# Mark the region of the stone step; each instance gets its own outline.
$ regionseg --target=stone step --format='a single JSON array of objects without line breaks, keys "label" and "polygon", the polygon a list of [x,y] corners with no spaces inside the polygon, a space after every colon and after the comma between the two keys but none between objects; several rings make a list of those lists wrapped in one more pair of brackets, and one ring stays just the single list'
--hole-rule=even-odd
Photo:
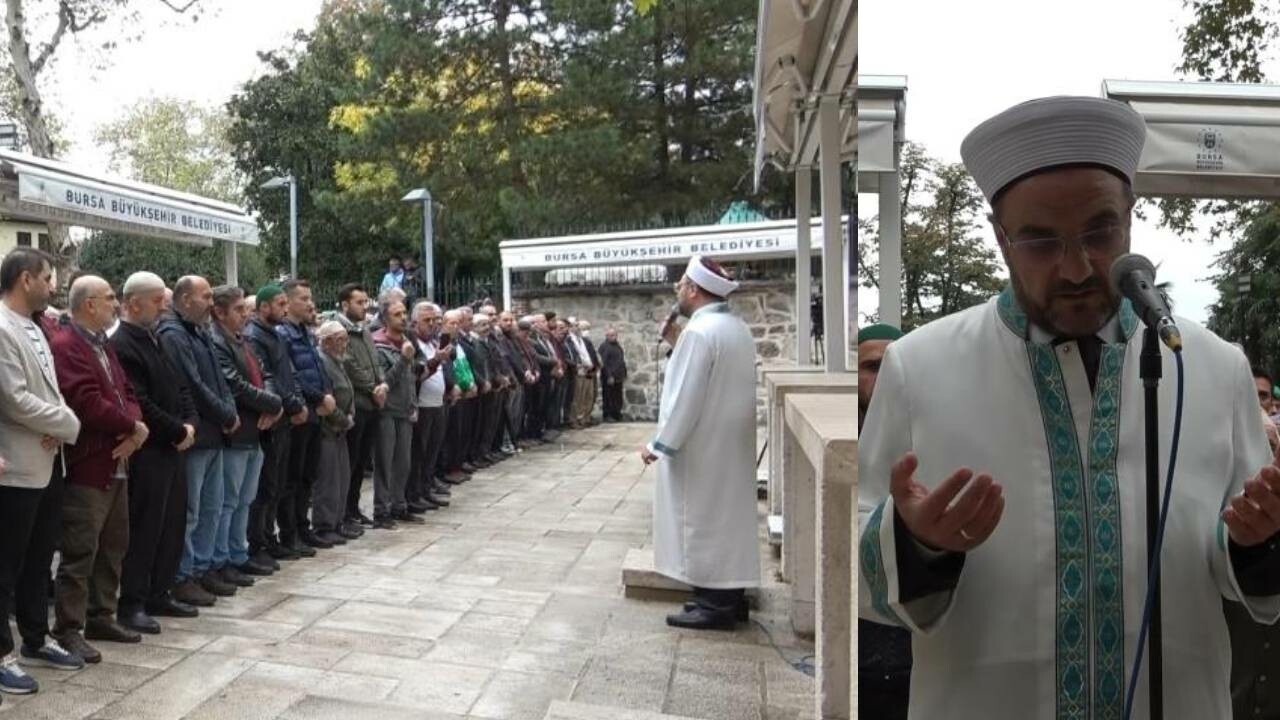
[{"label": "stone step", "polygon": [[622,581],[625,596],[631,598],[680,601],[692,593],[692,588],[686,584],[656,572],[654,564],[653,551],[651,547],[629,549],[622,564]]},{"label": "stone step", "polygon": [[692,717],[665,714],[649,711],[557,700],[553,701],[544,720],[700,720]]}]

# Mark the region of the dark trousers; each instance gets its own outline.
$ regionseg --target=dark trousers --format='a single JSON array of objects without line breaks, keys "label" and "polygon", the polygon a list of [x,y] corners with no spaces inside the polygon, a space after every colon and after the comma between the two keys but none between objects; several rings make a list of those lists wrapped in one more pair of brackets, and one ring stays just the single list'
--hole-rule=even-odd
[{"label": "dark trousers", "polygon": [[87,620],[111,619],[116,613],[123,558],[129,545],[129,506],[128,479],[113,480],[107,489],[77,484],[68,484],[64,491],[63,530],[61,541],[61,560],[57,569],[54,635],[61,637],[65,632],[83,630]]},{"label": "dark trousers", "polygon": [[350,467],[350,478],[346,502],[346,517],[353,517],[359,514],[359,503],[365,472],[373,455],[377,432],[379,413],[375,411],[363,410],[357,408],[353,416],[354,426],[346,432],[346,437]]},{"label": "dark trousers", "polygon": [[318,457],[318,439],[320,428],[318,423],[309,422],[291,428],[291,432],[286,481],[280,500],[277,518],[281,542],[292,541],[311,529],[308,519],[316,465]]},{"label": "dark trousers", "polygon": [[480,410],[472,447],[470,449],[470,456],[473,461],[480,459],[492,451],[493,438],[500,423],[505,392],[494,390],[486,395],[480,396]]},{"label": "dark trousers", "polygon": [[616,420],[621,420],[621,414],[623,403],[623,386],[621,381],[613,384],[604,384],[602,390],[603,414],[605,418]]},{"label": "dark trousers", "polygon": [[289,453],[292,427],[286,419],[261,435],[261,443],[264,455],[257,494],[250,510],[247,538],[251,555],[277,543],[275,531],[277,511],[284,490],[287,485]]},{"label": "dark trousers", "polygon": [[558,412],[558,427],[567,426],[573,422],[571,410],[575,396],[577,372],[576,368],[566,369],[566,373],[560,382],[562,387]]},{"label": "dark trousers", "polygon": [[407,500],[418,500],[423,499],[433,486],[436,468],[441,448],[444,444],[445,428],[445,407],[420,407],[414,427],[409,483],[406,492]]},{"label": "dark trousers", "polygon": [[565,383],[564,378],[552,378],[547,394],[543,401],[543,411],[545,419],[544,430],[555,430],[561,427],[560,420],[563,412],[564,390]]},{"label": "dark trousers", "polygon": [[544,404],[546,382],[541,379],[536,382],[525,386],[523,429],[523,437],[530,439],[540,438],[542,434],[542,426],[545,419]]},{"label": "dark trousers", "polygon": [[459,469],[463,463],[467,461],[469,448],[474,435],[475,422],[479,401],[479,397],[460,399],[451,409],[448,422],[446,452],[446,467],[450,470]]},{"label": "dark trousers", "polygon": [[745,602],[745,588],[717,589],[694,587],[694,600],[701,606],[711,610],[728,611],[735,609]]},{"label": "dark trousers", "polygon": [[182,555],[185,526],[186,484],[183,473],[184,465],[179,452],[170,448],[145,447],[130,457],[129,500],[129,546],[122,565],[120,608],[129,611],[143,608],[147,601],[160,599],[171,590]]},{"label": "dark trousers", "polygon": [[11,612],[16,618],[20,634],[25,644],[32,648],[42,647],[49,632],[48,615],[48,592],[51,575],[52,557],[60,539],[64,484],[59,460],[55,460],[55,467],[49,485],[43,489],[0,487],[0,608],[0,657],[8,655],[15,647],[8,621]]},{"label": "dark trousers", "polygon": [[912,659],[911,636],[906,630],[862,620],[858,620],[859,717],[893,720],[905,720],[907,716]]}]

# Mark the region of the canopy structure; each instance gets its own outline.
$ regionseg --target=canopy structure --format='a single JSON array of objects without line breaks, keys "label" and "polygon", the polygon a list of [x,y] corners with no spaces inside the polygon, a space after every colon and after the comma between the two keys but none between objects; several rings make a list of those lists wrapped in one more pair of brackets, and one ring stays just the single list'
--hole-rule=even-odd
[{"label": "canopy structure", "polygon": [[858,78],[858,87],[856,92],[858,136],[857,181],[858,192],[875,193],[879,196],[878,225],[880,244],[878,262],[880,268],[878,317],[880,321],[897,326],[901,326],[901,214],[898,173],[901,147],[905,139],[907,77],[903,76],[879,75],[863,75]]},{"label": "canopy structure", "polygon": [[[796,220],[718,224],[675,228],[526,239],[509,240],[499,243],[502,264],[504,307],[510,307],[512,299],[512,272],[523,270],[636,266],[650,269],[657,264],[684,264],[695,254],[709,256],[721,261],[758,260],[793,257],[796,251]],[[838,234],[849,220],[843,216],[837,226]],[[570,279],[573,273],[558,273],[557,279]],[[619,279],[631,279],[631,274],[619,272]],[[799,308],[807,307],[809,299],[806,295]],[[797,312],[801,318],[808,313]]]},{"label": "canopy structure", "polygon": [[223,241],[229,282],[236,281],[236,247],[241,244],[256,246],[259,242],[257,222],[241,208],[219,201],[148,184],[124,180],[56,161],[8,150],[0,150],[0,214],[19,221],[50,222],[159,238],[208,247],[216,240]]},{"label": "canopy structure", "polygon": [[[850,331],[847,320],[855,317],[856,294],[849,290],[853,274],[847,235],[834,220],[841,208],[841,164],[853,161],[858,133],[853,100],[857,62],[856,0],[760,0],[753,107],[756,124],[755,180],[758,187],[764,167],[771,165],[796,175],[796,303],[806,302],[809,295],[810,222],[813,167],[820,168],[820,196],[823,218],[830,218],[823,236],[824,336],[827,371],[846,371]],[[808,343],[797,343],[797,363],[810,365]],[[807,337],[810,331],[808,317],[800,313],[797,332]]]},{"label": "canopy structure", "polygon": [[1165,82],[1104,80],[1102,87],[1103,96],[1129,103],[1146,121],[1148,133],[1134,185],[1136,194],[1152,197],[1174,197],[1264,199],[1280,198],[1280,96],[1280,85],[1191,82]]}]

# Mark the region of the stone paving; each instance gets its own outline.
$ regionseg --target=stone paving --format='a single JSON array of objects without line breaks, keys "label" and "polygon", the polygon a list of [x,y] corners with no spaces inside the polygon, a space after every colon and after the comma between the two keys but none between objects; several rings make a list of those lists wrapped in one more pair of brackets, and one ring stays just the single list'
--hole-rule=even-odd
[{"label": "stone paving", "polygon": [[627,549],[649,545],[653,470],[643,474],[635,452],[652,427],[625,423],[578,431],[491,468],[454,490],[452,507],[425,515],[428,525],[368,532],[361,540],[294,563],[191,620],[164,619],[164,632],[135,645],[98,644],[105,661],[75,673],[33,669],[42,689],[31,697],[4,695],[0,718],[137,720],[220,719],[377,720],[543,719],[554,701],[590,704],[552,714],[575,718],[598,714],[611,720],[654,713],[719,720],[804,720],[813,717],[813,680],[788,663],[812,656],[812,644],[799,640],[787,625],[786,591],[774,583],[775,564],[763,541],[766,583],[755,622],[732,633],[673,630],[662,621],[675,605],[623,598],[619,570]]}]

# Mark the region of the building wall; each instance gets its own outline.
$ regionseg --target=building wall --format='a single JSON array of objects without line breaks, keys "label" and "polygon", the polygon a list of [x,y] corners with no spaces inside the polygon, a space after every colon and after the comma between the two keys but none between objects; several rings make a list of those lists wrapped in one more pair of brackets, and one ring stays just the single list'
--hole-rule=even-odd
[{"label": "building wall", "polygon": [[44,235],[44,249],[48,249],[48,238],[49,230],[47,225],[40,223],[27,223],[8,220],[0,220],[0,257],[8,253],[19,245],[19,233],[25,233],[29,241],[29,245],[37,248],[42,247],[41,240]]},{"label": "building wall", "polygon": [[[516,309],[523,312],[554,311],[561,317],[573,316],[591,322],[591,339],[597,344],[602,343],[608,326],[617,328],[628,368],[628,377],[624,389],[624,415],[635,420],[656,420],[659,399],[660,361],[657,343],[659,326],[676,300],[671,285],[629,287],[553,289],[512,293]],[[765,366],[794,363],[796,323],[794,285],[788,282],[748,281],[730,297],[732,310],[747,323],[756,342],[756,364]],[[763,387],[757,386],[758,421],[764,423]]]}]

